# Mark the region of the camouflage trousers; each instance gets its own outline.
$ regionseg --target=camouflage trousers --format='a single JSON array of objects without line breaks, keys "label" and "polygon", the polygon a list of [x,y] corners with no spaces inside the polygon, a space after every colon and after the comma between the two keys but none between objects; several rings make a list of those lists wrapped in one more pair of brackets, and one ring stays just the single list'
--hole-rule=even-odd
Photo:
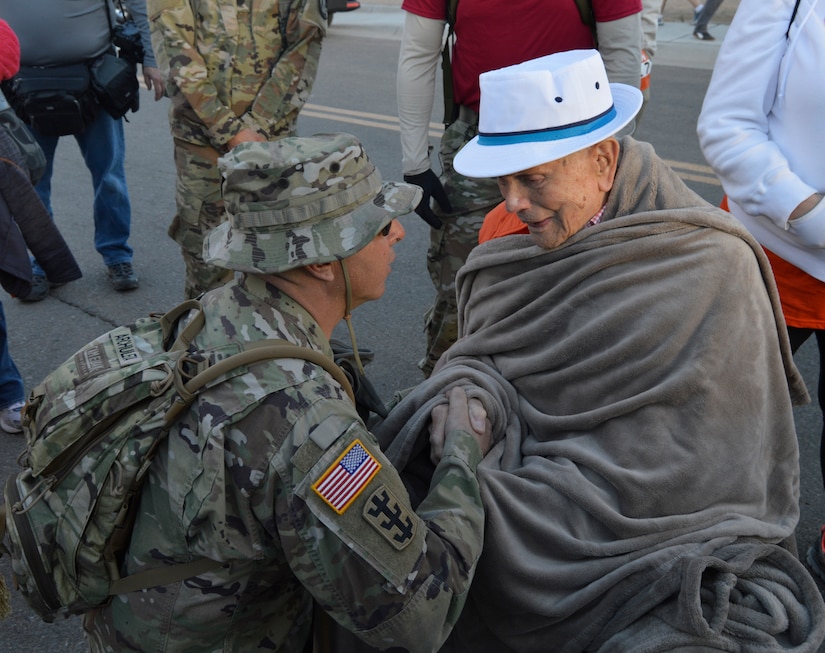
[{"label": "camouflage trousers", "polygon": [[476,135],[478,130],[478,115],[465,107],[461,111],[459,118],[446,129],[440,143],[440,157],[442,169],[441,180],[452,204],[453,212],[446,214],[433,202],[433,209],[443,223],[442,229],[431,229],[427,260],[427,268],[436,292],[434,302],[425,315],[425,329],[427,341],[426,355],[418,364],[427,377],[440,357],[457,339],[458,325],[455,279],[458,271],[473,248],[478,242],[478,233],[487,212],[502,200],[496,179],[471,179],[458,174],[453,167],[453,160],[459,149]]},{"label": "camouflage trousers", "polygon": [[225,220],[224,206],[221,194],[221,177],[217,166],[218,152],[210,147],[201,146],[175,139],[174,152],[177,175],[176,188],[176,214],[168,231],[169,236],[180,245],[185,266],[184,294],[186,298],[195,298],[204,292],[224,284],[232,278],[232,271],[206,264],[203,259],[203,242],[208,231]]}]

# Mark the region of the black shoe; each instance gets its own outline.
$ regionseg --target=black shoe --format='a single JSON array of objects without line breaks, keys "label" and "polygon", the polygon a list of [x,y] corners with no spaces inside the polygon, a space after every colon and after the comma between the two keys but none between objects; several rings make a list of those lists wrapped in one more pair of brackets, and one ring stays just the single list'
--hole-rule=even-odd
[{"label": "black shoe", "polygon": [[136,275],[130,262],[122,262],[107,267],[107,275],[113,287],[116,291],[124,291],[136,289],[139,284],[137,275]]},{"label": "black shoe", "polygon": [[35,275],[32,279],[31,291],[24,297],[19,297],[20,300],[26,302],[34,302],[43,300],[49,295],[50,285],[45,276],[39,275]]},{"label": "black shoe", "polygon": [[697,30],[693,32],[693,35],[696,39],[704,41],[713,41],[716,39],[706,31]]}]

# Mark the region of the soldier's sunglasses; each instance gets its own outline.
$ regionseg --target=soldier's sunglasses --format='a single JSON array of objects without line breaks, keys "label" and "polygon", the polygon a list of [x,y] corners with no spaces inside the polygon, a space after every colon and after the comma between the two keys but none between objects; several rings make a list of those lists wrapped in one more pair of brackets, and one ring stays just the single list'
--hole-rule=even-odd
[{"label": "soldier's sunglasses", "polygon": [[379,232],[382,236],[386,237],[388,236],[391,230],[392,225],[392,221],[391,221]]}]

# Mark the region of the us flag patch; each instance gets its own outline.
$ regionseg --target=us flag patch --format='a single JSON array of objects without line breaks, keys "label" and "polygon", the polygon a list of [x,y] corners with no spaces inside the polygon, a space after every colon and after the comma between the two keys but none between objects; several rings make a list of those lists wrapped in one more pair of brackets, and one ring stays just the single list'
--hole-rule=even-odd
[{"label": "us flag patch", "polygon": [[320,479],[313,486],[314,491],[338,514],[342,514],[356,498],[380,469],[381,465],[363,446],[360,440],[355,440],[324,473]]}]

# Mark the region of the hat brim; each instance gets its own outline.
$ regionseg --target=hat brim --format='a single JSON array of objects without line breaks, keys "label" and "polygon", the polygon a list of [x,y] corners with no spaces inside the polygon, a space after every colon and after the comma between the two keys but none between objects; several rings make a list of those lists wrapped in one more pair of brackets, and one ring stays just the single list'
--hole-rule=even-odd
[{"label": "hat brim", "polygon": [[243,231],[233,228],[229,220],[212,229],[204,240],[203,257],[205,262],[218,267],[260,274],[277,273],[314,263],[324,263],[352,256],[369,243],[391,221],[414,210],[423,194],[419,187],[401,182],[384,182],[380,193],[350,212],[311,225],[294,227],[275,232],[264,230],[251,234],[249,229]]},{"label": "hat brim", "polygon": [[641,90],[625,84],[610,83],[616,116],[611,121],[588,133],[555,141],[539,141],[500,145],[481,145],[477,135],[456,154],[453,164],[456,171],[465,176],[479,178],[492,178],[524,171],[539,165],[560,159],[593,145],[615,134],[631,122],[641,109],[643,98]]}]

